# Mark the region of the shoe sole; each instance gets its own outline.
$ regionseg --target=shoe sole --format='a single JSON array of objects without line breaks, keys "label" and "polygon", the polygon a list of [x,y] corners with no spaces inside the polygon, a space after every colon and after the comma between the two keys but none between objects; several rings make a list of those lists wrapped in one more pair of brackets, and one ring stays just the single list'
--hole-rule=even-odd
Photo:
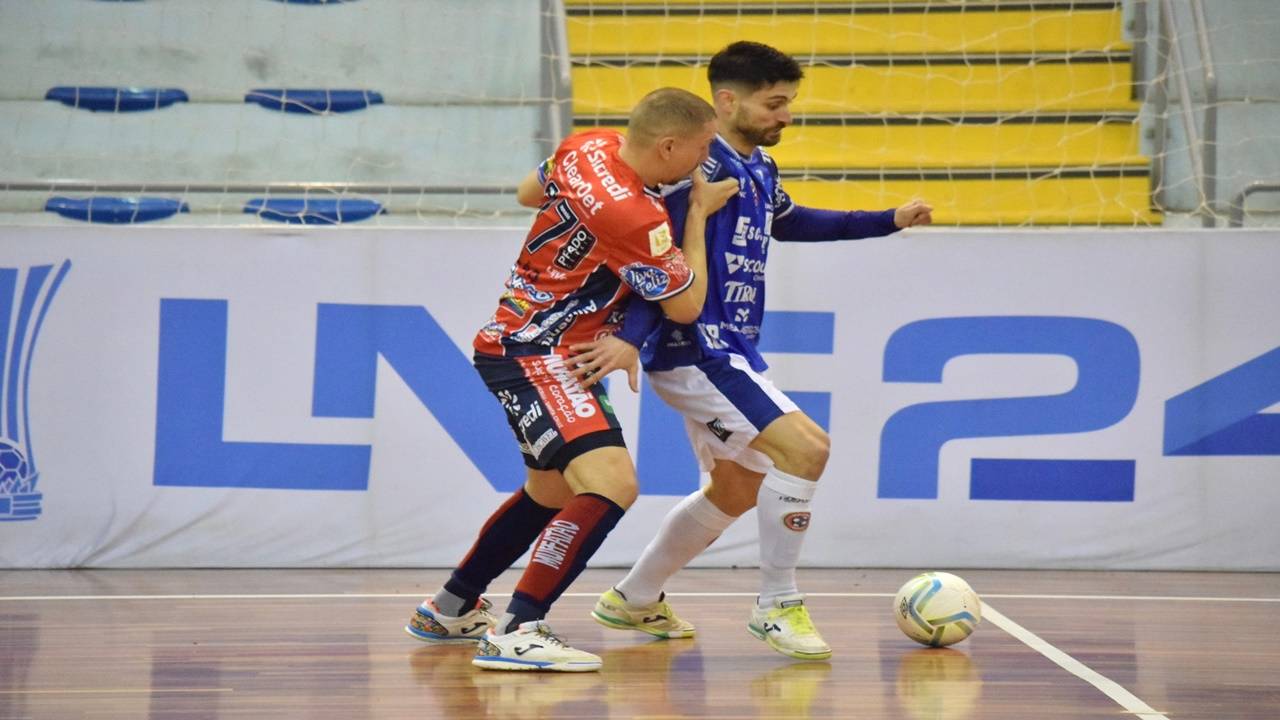
[{"label": "shoe sole", "polygon": [[795,659],[808,660],[816,660],[829,659],[832,654],[830,648],[824,652],[818,652],[814,653],[788,649],[780,646],[773,642],[769,636],[762,630],[748,623],[747,630],[751,635],[764,642],[771,648],[777,652],[784,655]]},{"label": "shoe sole", "polygon": [[598,623],[608,628],[618,630],[629,630],[638,631],[656,637],[664,639],[681,639],[694,637],[696,631],[678,632],[655,631],[639,625],[632,624],[620,619],[601,614],[597,611],[593,611],[591,615]]},{"label": "shoe sole", "polygon": [[600,670],[601,662],[563,663],[553,663],[515,660],[507,658],[488,656],[478,656],[472,660],[473,666],[488,670],[502,671],[565,672],[592,672]]},{"label": "shoe sole", "polygon": [[479,642],[480,637],[472,638],[461,637],[455,638],[447,638],[435,635],[426,634],[416,630],[409,624],[404,627],[405,632],[417,640],[431,644],[451,645],[470,644],[475,644]]}]

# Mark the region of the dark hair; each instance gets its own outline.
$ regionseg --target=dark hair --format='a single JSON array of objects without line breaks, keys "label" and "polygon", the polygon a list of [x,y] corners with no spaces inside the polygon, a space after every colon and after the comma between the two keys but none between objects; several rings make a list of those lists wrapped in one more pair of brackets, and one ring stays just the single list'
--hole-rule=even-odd
[{"label": "dark hair", "polygon": [[710,61],[708,77],[713,91],[725,85],[741,85],[753,91],[782,81],[797,82],[803,78],[803,69],[793,58],[768,45],[749,41],[739,41],[729,45],[715,54]]},{"label": "dark hair", "polygon": [[651,92],[644,96],[633,109],[629,118],[627,137],[642,145],[648,145],[665,135],[688,137],[694,135],[715,119],[715,111],[707,101],[688,91],[672,87],[665,87]]}]

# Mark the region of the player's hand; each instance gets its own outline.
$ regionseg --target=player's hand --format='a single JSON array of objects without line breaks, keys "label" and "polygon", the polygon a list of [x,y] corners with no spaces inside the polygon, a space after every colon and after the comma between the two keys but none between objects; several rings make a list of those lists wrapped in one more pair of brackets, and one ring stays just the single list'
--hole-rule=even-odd
[{"label": "player's hand", "polygon": [[933,207],[920,200],[912,200],[912,201],[896,209],[894,215],[894,223],[900,229],[923,225],[932,224],[932,214]]},{"label": "player's hand", "polygon": [[701,167],[697,167],[691,176],[692,182],[692,187],[690,195],[689,208],[706,216],[710,216],[726,204],[729,199],[739,192],[739,184],[737,178],[732,177],[716,182],[707,182]]},{"label": "player's hand", "polygon": [[569,365],[574,368],[571,373],[585,388],[589,388],[605,376],[618,369],[626,369],[629,385],[633,392],[638,392],[639,350],[633,344],[612,335],[608,335],[592,342],[578,344],[570,347]]}]

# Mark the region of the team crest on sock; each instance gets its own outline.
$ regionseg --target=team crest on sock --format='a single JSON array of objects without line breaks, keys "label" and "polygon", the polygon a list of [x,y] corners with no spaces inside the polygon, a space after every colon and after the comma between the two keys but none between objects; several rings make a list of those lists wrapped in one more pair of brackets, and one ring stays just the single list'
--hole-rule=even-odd
[{"label": "team crest on sock", "polygon": [[795,512],[786,514],[783,518],[783,525],[790,530],[798,532],[802,532],[806,530],[810,523],[810,512],[805,511]]}]

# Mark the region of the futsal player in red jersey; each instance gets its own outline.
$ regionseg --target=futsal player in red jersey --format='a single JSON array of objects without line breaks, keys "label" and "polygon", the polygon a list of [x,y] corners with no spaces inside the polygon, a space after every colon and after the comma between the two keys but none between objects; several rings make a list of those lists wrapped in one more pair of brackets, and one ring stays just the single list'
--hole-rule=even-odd
[{"label": "futsal player in red jersey", "polygon": [[[593,130],[568,137],[542,167],[520,182],[519,201],[540,207],[493,314],[475,337],[475,366],[505,410],[528,469],[526,482],[484,524],[475,543],[437,594],[419,606],[405,630],[425,642],[478,642],[474,666],[498,670],[594,671],[600,668],[600,657],[568,646],[543,621],[554,601],[565,591],[638,495],[636,473],[603,385],[583,388],[567,359],[570,345],[599,338],[618,330],[631,293],[659,304],[664,314],[677,322],[691,322],[700,314],[706,293],[705,222],[739,189],[736,179],[707,184],[697,173],[686,216],[683,252],[673,241],[670,221],[656,186],[685,178],[706,159],[715,130],[715,114],[709,103],[686,91],[666,87],[644,97],[632,111],[625,137],[614,131]],[[482,595],[490,582],[533,546],[532,555],[504,614],[496,618]]]}]

